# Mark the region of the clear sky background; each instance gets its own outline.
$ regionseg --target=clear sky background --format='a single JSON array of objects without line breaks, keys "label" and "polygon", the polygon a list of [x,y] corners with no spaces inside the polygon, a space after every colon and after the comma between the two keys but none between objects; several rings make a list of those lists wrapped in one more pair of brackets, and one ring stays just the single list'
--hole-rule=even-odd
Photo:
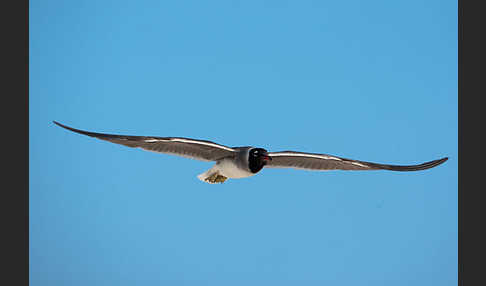
[{"label": "clear sky background", "polygon": [[[448,0],[345,1],[32,1],[30,10],[30,285],[441,285],[457,285],[458,122],[457,117],[457,2]],[[414,164],[449,156],[449,161],[435,168],[418,172],[363,171],[332,171],[316,172],[288,169],[264,169],[255,176],[214,185],[203,183],[196,176],[211,167],[211,163],[133,149],[69,132],[52,124],[52,120],[90,131],[132,135],[177,136],[209,140],[229,146],[253,145],[273,151],[294,150],[328,154],[379,163]]]}]

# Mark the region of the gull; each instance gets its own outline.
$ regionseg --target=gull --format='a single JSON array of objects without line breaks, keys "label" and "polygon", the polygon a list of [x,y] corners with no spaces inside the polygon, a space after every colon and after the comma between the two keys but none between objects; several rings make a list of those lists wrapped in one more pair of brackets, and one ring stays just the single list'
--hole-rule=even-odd
[{"label": "gull", "polygon": [[159,153],[171,154],[202,161],[211,161],[215,162],[214,166],[196,177],[202,181],[212,184],[225,182],[229,178],[243,178],[255,175],[264,168],[289,168],[311,170],[379,170],[404,171],[416,171],[429,169],[448,161],[447,157],[415,165],[390,165],[349,159],[332,155],[291,151],[268,152],[266,149],[249,146],[235,147],[230,147],[215,143],[211,141],[179,137],[134,136],[128,135],[120,135],[91,132],[73,128],[54,121],[52,122],[59,126],[74,132],[114,143],[134,148],[138,148]]}]

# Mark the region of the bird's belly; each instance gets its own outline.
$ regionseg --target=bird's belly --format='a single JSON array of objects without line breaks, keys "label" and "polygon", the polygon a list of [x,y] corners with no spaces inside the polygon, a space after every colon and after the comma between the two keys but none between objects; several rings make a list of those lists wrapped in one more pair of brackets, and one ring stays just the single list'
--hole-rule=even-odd
[{"label": "bird's belly", "polygon": [[232,161],[226,160],[222,160],[224,161],[219,162],[217,166],[217,168],[221,174],[222,175],[229,178],[241,178],[248,177],[254,175],[254,173],[242,169],[237,167]]}]

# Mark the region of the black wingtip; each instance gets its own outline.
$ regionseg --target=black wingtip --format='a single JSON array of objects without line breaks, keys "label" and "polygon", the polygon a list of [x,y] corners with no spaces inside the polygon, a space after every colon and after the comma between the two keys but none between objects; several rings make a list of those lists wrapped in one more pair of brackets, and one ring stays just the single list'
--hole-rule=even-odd
[{"label": "black wingtip", "polygon": [[137,140],[138,136],[119,135],[103,133],[92,132],[78,129],[71,127],[67,126],[56,121],[53,121],[53,123],[67,130],[84,135],[96,138],[103,140],[111,141],[115,139],[121,140],[119,139],[125,140],[129,139],[133,140]]},{"label": "black wingtip", "polygon": [[82,130],[80,130],[73,128],[70,127],[62,124],[56,121],[53,121],[53,123],[61,127],[72,131],[80,133],[78,132]]},{"label": "black wingtip", "polygon": [[439,165],[442,164],[448,160],[448,157],[445,157],[443,158],[429,162],[430,163],[429,167],[425,168],[426,169],[434,167]]},{"label": "black wingtip", "polygon": [[444,157],[444,158],[437,160],[440,161],[438,164],[442,164],[443,163],[449,159],[448,157]]},{"label": "black wingtip", "polygon": [[377,166],[381,169],[383,169],[395,171],[413,171],[424,170],[432,168],[437,166],[443,163],[448,160],[448,156],[443,158],[427,162],[417,165],[399,166],[401,165],[384,165],[380,164]]},{"label": "black wingtip", "polygon": [[63,127],[65,126],[60,123],[54,120],[52,122],[57,125],[61,127]]},{"label": "black wingtip", "polygon": [[101,137],[106,134],[97,133],[93,132],[90,132],[74,128],[64,125],[56,121],[53,121],[53,123],[63,128],[71,131],[74,132],[85,135],[93,137]]}]

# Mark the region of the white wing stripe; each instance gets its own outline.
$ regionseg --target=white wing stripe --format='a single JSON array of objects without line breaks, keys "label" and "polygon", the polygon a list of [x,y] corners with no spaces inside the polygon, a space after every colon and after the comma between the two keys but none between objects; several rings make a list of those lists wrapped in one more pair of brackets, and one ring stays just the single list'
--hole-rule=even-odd
[{"label": "white wing stripe", "polygon": [[349,162],[352,164],[362,167],[368,168],[370,167],[356,162]]},{"label": "white wing stripe", "polygon": [[285,156],[304,157],[316,158],[318,159],[333,160],[342,161],[342,159],[335,157],[322,155],[308,154],[290,153],[270,153],[268,154],[272,157]]},{"label": "white wing stripe", "polygon": [[235,151],[234,149],[223,146],[217,144],[195,140],[178,138],[172,138],[167,140],[159,139],[147,139],[143,141],[150,143],[153,142],[166,141],[170,141],[175,142],[187,143],[203,145],[217,148],[233,152]]}]

